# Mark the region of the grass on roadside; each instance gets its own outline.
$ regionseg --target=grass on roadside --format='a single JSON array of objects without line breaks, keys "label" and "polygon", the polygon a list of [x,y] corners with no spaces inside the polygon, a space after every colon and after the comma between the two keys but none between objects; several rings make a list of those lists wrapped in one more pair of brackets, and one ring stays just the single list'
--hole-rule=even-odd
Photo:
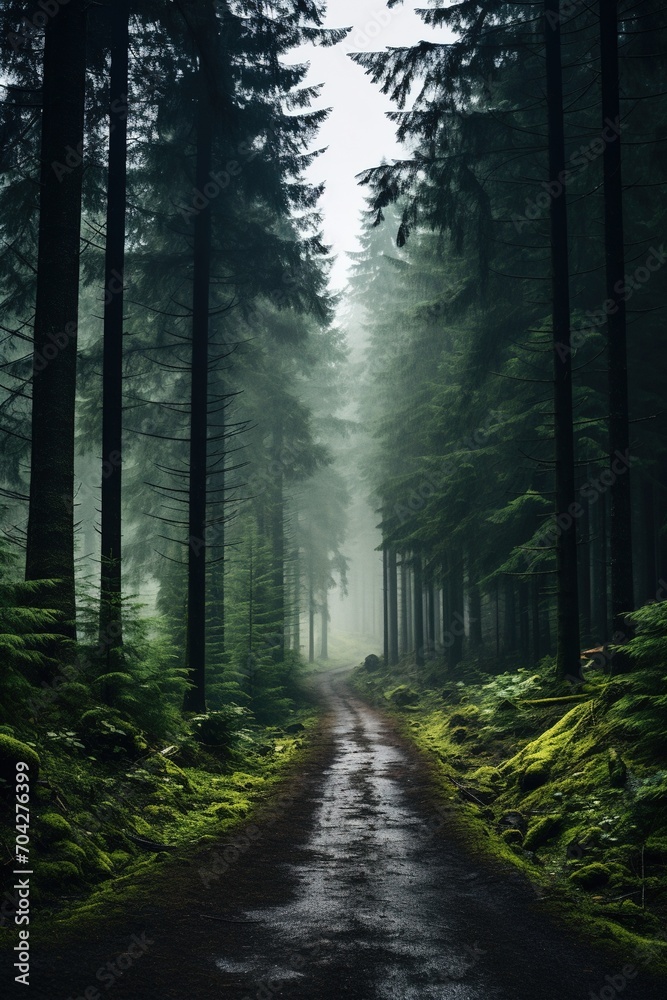
[{"label": "grass on roadside", "polygon": [[553,662],[545,659],[536,671],[522,670],[494,677],[475,675],[472,681],[440,681],[445,669],[434,662],[417,675],[413,664],[407,662],[389,671],[357,668],[351,683],[361,695],[397,715],[404,731],[435,763],[443,795],[460,803],[466,838],[472,847],[519,866],[539,887],[541,894],[562,913],[569,914],[589,937],[621,945],[658,971],[667,972],[667,754],[663,735],[664,683],[652,668],[610,679],[597,673],[577,692],[559,690],[552,684]]}]

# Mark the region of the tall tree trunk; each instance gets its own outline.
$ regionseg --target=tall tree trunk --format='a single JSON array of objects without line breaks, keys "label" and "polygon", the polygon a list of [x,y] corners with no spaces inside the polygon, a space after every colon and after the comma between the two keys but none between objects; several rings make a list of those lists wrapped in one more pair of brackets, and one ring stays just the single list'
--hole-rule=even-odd
[{"label": "tall tree trunk", "polygon": [[590,569],[591,585],[591,627],[593,639],[597,643],[605,643],[608,638],[608,627],[607,598],[608,594],[607,581],[607,554],[606,509],[605,496],[598,496],[597,501],[591,505],[590,513],[591,533],[591,565]]},{"label": "tall tree trunk", "polygon": [[[188,581],[188,604],[186,658],[190,686],[185,698],[185,710],[203,713],[206,709],[206,547],[208,387],[211,243],[211,206],[207,203],[195,217],[194,228],[191,407],[190,450]],[[204,190],[212,168],[212,110],[201,58],[198,73],[199,90],[197,123],[196,184],[198,190]]]},{"label": "tall tree trunk", "polygon": [[308,636],[309,648],[308,661],[312,664],[315,660],[315,639],[314,635],[315,613],[314,571],[313,558],[313,547],[312,532],[311,530],[309,541],[308,587]]},{"label": "tall tree trunk", "polygon": [[413,600],[414,642],[416,665],[423,666],[425,661],[424,652],[424,627],[423,604],[423,578],[421,553],[416,551],[413,558],[414,576],[413,588],[414,586]]},{"label": "tall tree trunk", "polygon": [[[630,456],[626,313],[625,297],[617,292],[624,285],[625,265],[621,140],[620,129],[615,139],[606,142],[603,157],[606,280],[607,298],[615,304],[607,313],[609,407],[609,449],[611,473],[614,478],[611,488],[610,544],[611,548],[610,579],[613,630],[628,633],[628,627],[622,615],[634,609],[631,482],[629,467]],[[620,121],[618,42],[618,0],[600,0],[599,8],[602,111],[603,126]]]},{"label": "tall tree trunk", "polygon": [[656,571],[657,583],[657,590],[661,590],[664,594],[667,580],[667,484],[662,474],[656,485],[656,555],[657,567]]},{"label": "tall tree trunk", "polygon": [[36,306],[34,324],[30,495],[27,534],[26,579],[30,581],[49,579],[60,581],[57,591],[48,594],[48,607],[57,609],[60,619],[49,629],[73,640],[76,636],[74,553],[74,452],[80,234],[83,163],[85,81],[86,77],[86,5],[83,0],[73,0],[46,20],[43,71]]},{"label": "tall tree trunk", "polygon": [[284,524],[284,488],[282,454],[283,446],[283,437],[282,420],[278,416],[273,435],[273,454],[279,470],[275,476],[275,490],[273,498],[271,517],[274,605],[276,643],[274,655],[275,662],[284,662],[285,612],[285,562],[284,551],[285,547]]},{"label": "tall tree trunk", "polygon": [[385,666],[389,663],[389,609],[388,586],[388,552],[386,544],[383,543],[382,556],[383,590],[382,594],[383,598],[383,654]]},{"label": "tall tree trunk", "polygon": [[476,580],[476,562],[474,556],[474,552],[471,548],[468,553],[467,564],[467,583],[469,599],[470,633],[470,637],[471,645],[475,648],[480,648],[483,644],[482,621],[482,600],[480,590]]},{"label": "tall tree trunk", "polygon": [[103,366],[101,530],[100,648],[106,661],[106,670],[113,670],[112,651],[122,647],[121,570],[121,483],[122,465],[124,280],[127,183],[127,110],[129,83],[129,0],[116,0],[112,13],[109,128],[108,175],[106,231]]},{"label": "tall tree trunk", "polygon": [[400,654],[404,656],[409,651],[408,626],[408,608],[409,604],[408,583],[408,570],[405,561],[404,555],[402,555],[400,569]]},{"label": "tall tree trunk", "polygon": [[455,550],[450,554],[449,589],[449,609],[451,617],[448,627],[453,639],[450,646],[449,661],[449,668],[454,670],[463,658],[463,651],[465,630],[464,621],[464,576],[462,555]]},{"label": "tall tree trunk", "polygon": [[426,624],[426,637],[427,655],[429,659],[433,658],[435,654],[435,587],[432,579],[430,579],[426,587],[426,607],[427,611]]},{"label": "tall tree trunk", "polygon": [[575,508],[575,482],[569,278],[567,198],[562,178],[565,170],[565,153],[559,0],[545,0],[545,35],[549,164],[550,214],[554,372],[556,522],[558,527],[556,540],[557,586],[557,676],[562,679],[569,675],[578,676],[580,672],[580,655],[576,523],[571,513]]},{"label": "tall tree trunk", "polygon": [[588,643],[591,638],[591,599],[590,576],[591,551],[590,528],[590,504],[586,500],[582,504],[582,512],[578,524],[579,533],[578,544],[578,571],[580,606],[580,634],[583,642]]},{"label": "tall tree trunk", "polygon": [[517,647],[516,628],[516,609],[514,579],[509,576],[505,578],[504,590],[503,623],[503,651],[505,655],[516,652]]},{"label": "tall tree trunk", "polygon": [[328,659],[328,624],[329,620],[328,601],[328,594],[326,590],[324,592],[321,610],[321,657],[324,661]]},{"label": "tall tree trunk", "polygon": [[656,518],[655,487],[652,479],[646,478],[642,485],[642,504],[644,549],[642,599],[646,601],[654,599],[658,589],[658,547],[656,533]]},{"label": "tall tree trunk", "polygon": [[414,583],[414,577],[411,571],[409,564],[406,564],[406,610],[407,614],[406,631],[406,654],[412,650],[414,642],[414,621],[413,617],[414,605],[413,595]]},{"label": "tall tree trunk", "polygon": [[534,664],[538,663],[541,657],[541,623],[540,616],[539,581],[539,577],[533,577],[529,584],[531,596],[531,657]]},{"label": "tall tree trunk", "polygon": [[248,575],[249,579],[248,598],[248,650],[246,667],[247,669],[248,691],[251,700],[254,698],[255,692],[256,658],[254,652],[254,564],[252,535],[249,541],[248,563],[249,569]]},{"label": "tall tree trunk", "polygon": [[[300,549],[298,544],[294,551],[294,589],[293,600],[294,606],[292,614],[294,619],[293,638],[293,647],[298,654],[300,653],[301,623],[301,574]],[[296,512],[295,517],[297,533],[298,531],[298,512]]]},{"label": "tall tree trunk", "polygon": [[519,598],[519,619],[520,641],[521,656],[524,664],[529,663],[531,650],[530,643],[530,597],[529,586],[526,581],[522,580],[518,584]]},{"label": "tall tree trunk", "polygon": [[388,591],[389,661],[390,665],[397,665],[399,657],[398,632],[398,586],[396,549],[390,548],[388,552]]},{"label": "tall tree trunk", "polygon": [[207,568],[207,646],[209,651],[206,656],[209,663],[212,654],[217,662],[221,662],[224,654],[224,562],[215,559]]}]

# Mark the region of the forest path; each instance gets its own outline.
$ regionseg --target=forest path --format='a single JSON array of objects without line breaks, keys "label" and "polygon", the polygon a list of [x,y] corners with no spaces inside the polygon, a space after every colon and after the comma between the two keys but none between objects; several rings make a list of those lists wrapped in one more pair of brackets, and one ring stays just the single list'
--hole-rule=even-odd
[{"label": "forest path", "polygon": [[[625,1000],[663,998],[666,992],[643,969],[624,985],[622,960],[611,961],[580,946],[542,912],[535,893],[519,875],[472,860],[447,834],[447,815],[438,809],[432,778],[420,755],[395,733],[392,722],[354,698],[334,674],[320,684],[330,712],[309,770],[297,784],[293,802],[258,822],[249,840],[230,838],[229,869],[216,875],[214,852],[204,852],[161,887],[161,899],[139,904],[122,921],[52,955],[34,954],[33,996],[95,1000],[111,989],[113,1000],[271,1000],[275,997],[297,1000],[333,1000],[341,995],[356,1000],[418,1000],[590,1000],[591,994],[608,1000],[622,992]],[[134,959],[117,959],[129,950],[134,934]]]}]

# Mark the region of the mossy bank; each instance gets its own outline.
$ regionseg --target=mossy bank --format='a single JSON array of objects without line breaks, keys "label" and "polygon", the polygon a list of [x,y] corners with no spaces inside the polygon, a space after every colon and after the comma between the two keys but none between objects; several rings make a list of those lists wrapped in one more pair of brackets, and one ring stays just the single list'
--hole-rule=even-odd
[{"label": "mossy bank", "polygon": [[579,933],[632,954],[636,962],[667,973],[667,750],[663,734],[665,681],[651,668],[613,678],[595,672],[575,690],[558,688],[553,681],[553,663],[546,659],[536,671],[523,670],[490,678],[470,669],[467,680],[443,681],[443,667],[434,662],[418,670],[408,662],[389,671],[370,659],[352,675],[352,685],[363,697],[393,713],[407,736],[430,756],[443,796],[448,799],[471,848],[518,866],[528,875],[547,904],[575,922]]},{"label": "mossy bank", "polygon": [[[170,860],[192,854],[201,844],[216,843],[246,821],[308,752],[310,735],[318,723],[318,709],[305,701],[277,726],[250,726],[246,717],[231,710],[194,718],[170,741],[152,739],[110,709],[94,709],[94,717],[82,717],[76,729],[17,734],[8,726],[0,727],[0,763],[4,780],[2,795],[5,800],[0,827],[0,838],[5,845],[14,843],[12,783],[18,759],[30,764],[30,878],[31,938],[92,917],[126,905],[139,883],[147,890]],[[1,938],[15,938],[13,881],[10,871],[2,886]]]}]

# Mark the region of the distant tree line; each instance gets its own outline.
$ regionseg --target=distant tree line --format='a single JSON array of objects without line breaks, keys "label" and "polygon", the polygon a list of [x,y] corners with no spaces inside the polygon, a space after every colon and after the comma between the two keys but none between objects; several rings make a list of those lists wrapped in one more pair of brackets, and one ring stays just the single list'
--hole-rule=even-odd
[{"label": "distant tree line", "polygon": [[[666,13],[658,3],[434,3],[420,14],[427,25],[451,28],[455,39],[352,56],[395,102],[397,134],[413,150],[405,159],[371,168],[361,178],[370,189],[365,245],[357,256],[349,293],[366,306],[365,323],[370,343],[363,405],[372,440],[364,463],[383,532],[387,660],[412,650],[420,663],[439,649],[453,669],[464,657],[495,662],[555,655],[558,678],[579,678],[581,648],[621,643],[631,636],[626,614],[645,602],[663,599],[667,565],[667,494],[664,391],[667,357],[663,344],[666,151],[664,130]],[[620,652],[615,667],[628,666]]]}]

